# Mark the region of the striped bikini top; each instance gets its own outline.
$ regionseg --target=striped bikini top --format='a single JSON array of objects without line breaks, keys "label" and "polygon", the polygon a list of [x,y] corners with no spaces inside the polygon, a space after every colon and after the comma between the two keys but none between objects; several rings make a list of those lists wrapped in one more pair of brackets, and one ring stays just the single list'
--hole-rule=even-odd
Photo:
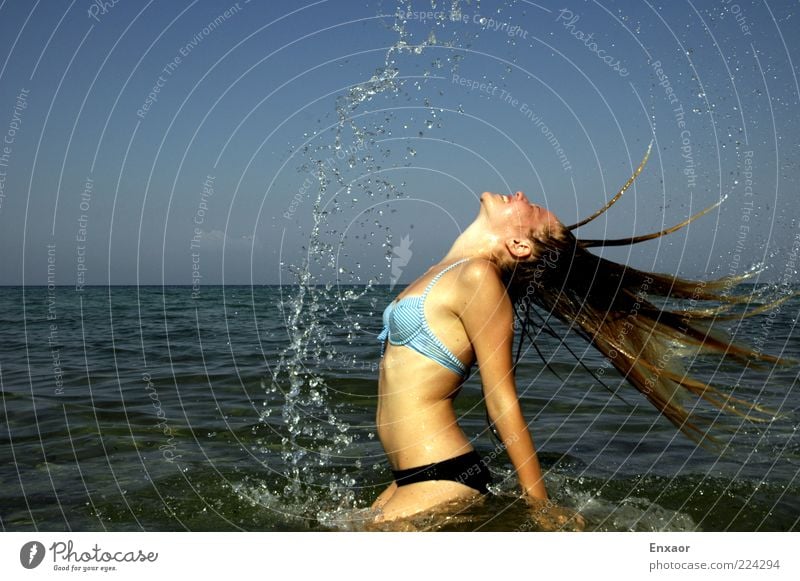
[{"label": "striped bikini top", "polygon": [[439,272],[430,282],[421,296],[406,297],[389,304],[383,312],[383,330],[378,336],[378,340],[382,341],[381,357],[385,350],[385,342],[387,338],[392,345],[406,346],[431,359],[462,377],[467,375],[468,369],[433,333],[429,327],[424,312],[424,302],[431,289],[446,272],[469,259],[465,258],[456,262]]}]

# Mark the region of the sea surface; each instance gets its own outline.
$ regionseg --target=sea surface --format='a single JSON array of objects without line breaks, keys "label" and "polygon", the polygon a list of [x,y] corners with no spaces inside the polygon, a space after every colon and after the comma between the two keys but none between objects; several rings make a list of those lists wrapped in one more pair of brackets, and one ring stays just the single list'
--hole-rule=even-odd
[{"label": "sea surface", "polygon": [[[239,531],[351,530],[360,528],[358,516],[392,479],[374,428],[381,309],[401,288],[340,287],[299,288],[294,286],[142,287],[4,287],[0,290],[0,525],[6,531]],[[722,455],[697,447],[657,413],[635,390],[606,370],[603,387],[589,371],[605,367],[601,357],[576,336],[565,342],[582,364],[554,339],[542,334],[537,342],[558,378],[530,351],[516,373],[520,398],[545,467],[548,490],[560,504],[581,511],[590,531],[788,531],[800,529],[800,450],[798,435],[798,366],[768,367],[742,375],[740,367],[708,360],[693,361],[692,372],[721,386],[738,385],[737,392],[779,411],[777,420],[763,426],[733,420],[728,449]],[[429,529],[472,531],[538,530],[518,496],[512,466],[487,433],[477,372],[455,400],[461,424],[482,455],[489,457],[495,483],[492,497],[455,518],[427,522]],[[800,360],[800,337],[795,329],[800,301],[795,297],[771,313],[744,320],[735,327],[738,338],[762,345],[764,351]]]}]

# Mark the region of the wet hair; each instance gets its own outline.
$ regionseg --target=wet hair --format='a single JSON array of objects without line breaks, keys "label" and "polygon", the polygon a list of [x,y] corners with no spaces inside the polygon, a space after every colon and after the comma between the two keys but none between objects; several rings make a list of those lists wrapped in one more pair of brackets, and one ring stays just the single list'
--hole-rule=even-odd
[{"label": "wet hair", "polygon": [[[587,223],[607,210],[631,184],[646,163],[650,148],[648,154],[623,188],[601,210],[573,226],[561,227],[540,235],[531,233],[537,251],[529,258],[502,269],[505,284],[514,306],[520,333],[516,356],[518,363],[526,338],[547,364],[534,339],[540,332],[557,337],[565,348],[570,349],[550,323],[551,317],[559,319],[603,354],[613,367],[686,436],[705,447],[718,448],[720,443],[710,431],[721,426],[704,412],[714,408],[757,422],[769,422],[776,416],[774,411],[734,394],[734,389],[724,391],[688,374],[684,361],[699,355],[713,355],[748,367],[794,363],[738,344],[712,324],[718,321],[735,320],[760,313],[786,300],[787,296],[752,309],[742,315],[740,306],[753,300],[753,296],[730,294],[731,289],[755,273],[704,281],[693,281],[669,275],[644,271],[600,257],[587,250],[592,247],[634,244],[659,237],[674,231],[716,207],[718,203],[672,228],[649,235],[617,240],[579,240],[570,232]],[[588,368],[576,354],[577,361],[599,380],[595,371]],[[694,396],[691,407],[684,404]]]}]

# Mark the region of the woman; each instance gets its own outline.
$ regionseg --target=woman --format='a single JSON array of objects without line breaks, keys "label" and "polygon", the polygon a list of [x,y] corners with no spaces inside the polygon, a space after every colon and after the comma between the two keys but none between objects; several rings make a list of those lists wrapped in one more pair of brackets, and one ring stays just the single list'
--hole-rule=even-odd
[{"label": "woman", "polygon": [[[752,364],[762,361],[780,362],[777,358],[743,349],[709,329],[709,323],[750,297],[729,296],[726,292],[744,276],[697,283],[669,276],[644,272],[605,260],[585,251],[590,246],[633,244],[674,231],[712,208],[664,232],[622,240],[578,240],[569,232],[601,214],[623,194],[644,166],[647,155],[625,186],[604,208],[579,224],[566,228],[552,213],[531,203],[521,191],[511,196],[483,192],[477,219],[460,235],[442,260],[407,288],[384,310],[383,351],[379,378],[378,433],[392,467],[395,480],[373,503],[377,522],[406,518],[449,502],[474,500],[487,493],[490,472],[458,425],[453,402],[472,364],[478,363],[488,415],[517,473],[523,496],[535,506],[551,509],[534,445],[518,401],[512,355],[515,313],[522,323],[521,337],[527,336],[537,314],[534,305],[564,321],[594,345],[654,406],[687,435],[705,445],[715,440],[699,424],[705,421],[693,405],[691,413],[677,399],[687,391],[723,410],[764,421],[771,419],[771,411],[723,393],[683,372],[680,362],[686,347]],[[692,308],[672,311],[654,306],[647,298],[653,296],[688,299]],[[711,309],[693,308],[702,300],[716,300],[723,305]],[[538,326],[551,330],[544,318]],[[565,523],[569,514],[556,512]]]},{"label": "woman", "polygon": [[381,511],[378,521],[407,517],[449,501],[472,498],[487,492],[488,472],[457,423],[452,403],[472,363],[478,361],[488,414],[498,430],[518,474],[523,493],[533,499],[548,499],[533,442],[519,406],[512,368],[513,310],[501,273],[513,269],[514,262],[533,258],[539,250],[529,234],[545,237],[561,232],[559,223],[551,213],[530,203],[520,191],[512,197],[486,193],[482,195],[478,219],[459,236],[443,260],[410,286],[384,312],[385,330],[380,339],[387,339],[380,370],[377,420],[378,434],[394,470],[396,480],[372,505]]}]

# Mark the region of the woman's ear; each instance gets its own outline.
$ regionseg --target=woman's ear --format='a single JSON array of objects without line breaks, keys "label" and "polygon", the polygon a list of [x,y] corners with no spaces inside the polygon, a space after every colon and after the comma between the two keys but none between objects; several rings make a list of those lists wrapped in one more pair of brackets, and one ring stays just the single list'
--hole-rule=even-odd
[{"label": "woman's ear", "polygon": [[531,241],[525,238],[508,238],[505,242],[507,248],[511,255],[518,259],[526,259],[531,256],[533,249],[533,245]]}]

